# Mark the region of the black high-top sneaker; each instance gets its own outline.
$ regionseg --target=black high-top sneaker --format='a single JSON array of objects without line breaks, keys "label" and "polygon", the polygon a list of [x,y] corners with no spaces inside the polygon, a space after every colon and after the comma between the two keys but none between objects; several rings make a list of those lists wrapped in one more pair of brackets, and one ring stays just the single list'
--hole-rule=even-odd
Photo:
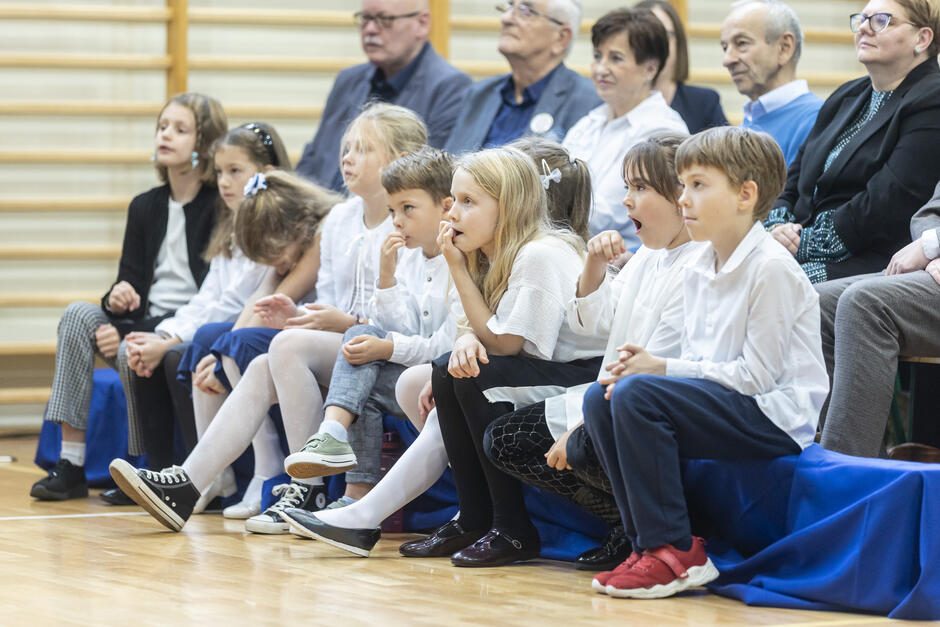
[{"label": "black high-top sneaker", "polygon": [[200,494],[182,468],[175,466],[159,471],[137,469],[123,459],[114,459],[109,466],[111,476],[121,489],[140,506],[165,526],[174,531],[180,531],[191,514]]},{"label": "black high-top sneaker", "polygon": [[263,534],[287,534],[290,528],[287,522],[282,519],[280,513],[287,508],[296,508],[308,511],[317,511],[323,509],[327,504],[327,489],[325,485],[310,485],[293,481],[289,484],[276,485],[272,492],[280,498],[263,512],[246,520],[246,531]]},{"label": "black high-top sneaker", "polygon": [[49,471],[48,476],[34,483],[29,496],[42,500],[61,501],[70,499],[88,497],[88,487],[83,466],[76,466],[64,458],[59,460],[53,468]]}]

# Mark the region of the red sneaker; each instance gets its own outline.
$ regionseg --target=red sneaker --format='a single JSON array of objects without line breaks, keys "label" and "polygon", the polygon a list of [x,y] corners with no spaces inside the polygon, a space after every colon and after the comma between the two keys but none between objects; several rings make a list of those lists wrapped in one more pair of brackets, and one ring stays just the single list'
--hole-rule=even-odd
[{"label": "red sneaker", "polygon": [[647,599],[668,597],[688,588],[703,585],[717,578],[719,573],[705,552],[705,541],[701,538],[693,537],[693,545],[689,551],[680,551],[668,544],[652,549],[644,551],[642,557],[629,568],[616,573],[607,579],[606,588],[607,594],[614,597]]},{"label": "red sneaker", "polygon": [[606,587],[609,579],[618,574],[630,569],[634,564],[640,560],[642,556],[638,553],[632,552],[625,561],[610,571],[606,571],[596,574],[592,582],[592,589],[603,594],[607,593]]}]

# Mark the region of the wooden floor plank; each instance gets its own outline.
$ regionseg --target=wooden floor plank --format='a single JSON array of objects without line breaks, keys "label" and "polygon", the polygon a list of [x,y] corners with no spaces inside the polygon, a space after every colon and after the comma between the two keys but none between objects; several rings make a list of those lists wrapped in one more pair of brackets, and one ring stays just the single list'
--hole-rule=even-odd
[{"label": "wooden floor plank", "polygon": [[479,625],[489,627],[603,625],[725,625],[815,627],[886,624],[894,621],[872,616],[751,607],[698,590],[667,600],[631,601],[608,598],[590,591],[591,574],[573,570],[570,564],[545,560],[499,569],[457,569],[446,560],[401,558],[396,551],[401,541],[415,536],[391,535],[383,538],[369,559],[356,558],[321,543],[288,536],[261,536],[245,533],[243,523],[211,515],[194,516],[181,534],[169,532],[148,516],[110,514],[137,514],[140,509],[108,507],[97,496],[58,503],[39,503],[28,497],[29,485],[44,473],[31,464],[36,438],[0,438],[0,455],[15,455],[17,463],[0,463],[0,622],[4,625],[86,625],[93,624],[180,625],[201,623],[229,627],[235,625],[333,625],[339,627],[401,625]]}]

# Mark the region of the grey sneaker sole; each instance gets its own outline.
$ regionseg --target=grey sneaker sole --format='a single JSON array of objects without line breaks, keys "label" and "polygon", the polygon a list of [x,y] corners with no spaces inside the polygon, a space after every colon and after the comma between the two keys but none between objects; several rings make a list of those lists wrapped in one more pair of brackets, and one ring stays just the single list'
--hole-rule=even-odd
[{"label": "grey sneaker sole", "polygon": [[289,526],[289,532],[302,537],[320,541],[339,549],[352,553],[358,556],[368,558],[371,550],[367,550],[337,541],[319,534],[299,524],[290,517],[282,512],[281,517]]},{"label": "grey sneaker sole", "polygon": [[275,535],[281,535],[290,533],[290,528],[288,524],[281,520],[275,522],[271,520],[269,516],[264,515],[260,515],[246,520],[245,527],[247,531],[258,534]]},{"label": "grey sneaker sole", "polygon": [[175,532],[180,531],[185,521],[163,503],[159,497],[148,487],[138,475],[135,468],[123,459],[114,459],[109,466],[110,475],[125,494],[163,525]]},{"label": "grey sneaker sole", "polygon": [[357,467],[357,461],[354,454],[328,456],[302,451],[288,456],[285,460],[285,470],[292,478],[305,479],[338,474]]}]

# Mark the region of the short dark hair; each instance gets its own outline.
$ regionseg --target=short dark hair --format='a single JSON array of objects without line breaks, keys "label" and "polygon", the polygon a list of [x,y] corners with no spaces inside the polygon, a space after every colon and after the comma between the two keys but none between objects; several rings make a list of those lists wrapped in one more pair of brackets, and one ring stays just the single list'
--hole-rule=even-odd
[{"label": "short dark hair", "polygon": [[678,204],[680,194],[680,183],[677,176],[676,165],[676,153],[679,146],[689,136],[685,134],[664,132],[654,134],[631,148],[624,157],[622,165],[624,180],[632,186],[634,182],[627,178],[633,169],[636,173],[636,178],[650,186],[658,193],[674,204]]},{"label": "short dark hair", "polygon": [[406,190],[421,189],[428,193],[436,203],[451,196],[451,184],[454,166],[453,156],[436,148],[425,146],[416,151],[401,157],[387,166],[382,173],[382,184],[388,194]]},{"label": "short dark hair", "polygon": [[642,8],[651,10],[658,8],[668,16],[673,26],[673,30],[676,41],[676,56],[673,80],[677,83],[683,83],[688,80],[689,72],[689,57],[688,40],[682,20],[672,3],[667,0],[644,0],[634,5],[635,10]]},{"label": "short dark hair", "polygon": [[650,60],[658,60],[658,69],[652,80],[655,82],[668,57],[668,36],[664,26],[651,10],[643,8],[637,9],[622,8],[610,11],[597,20],[592,28],[592,45],[597,48],[611,37],[623,33],[627,35],[629,46],[637,63],[643,63]]}]

